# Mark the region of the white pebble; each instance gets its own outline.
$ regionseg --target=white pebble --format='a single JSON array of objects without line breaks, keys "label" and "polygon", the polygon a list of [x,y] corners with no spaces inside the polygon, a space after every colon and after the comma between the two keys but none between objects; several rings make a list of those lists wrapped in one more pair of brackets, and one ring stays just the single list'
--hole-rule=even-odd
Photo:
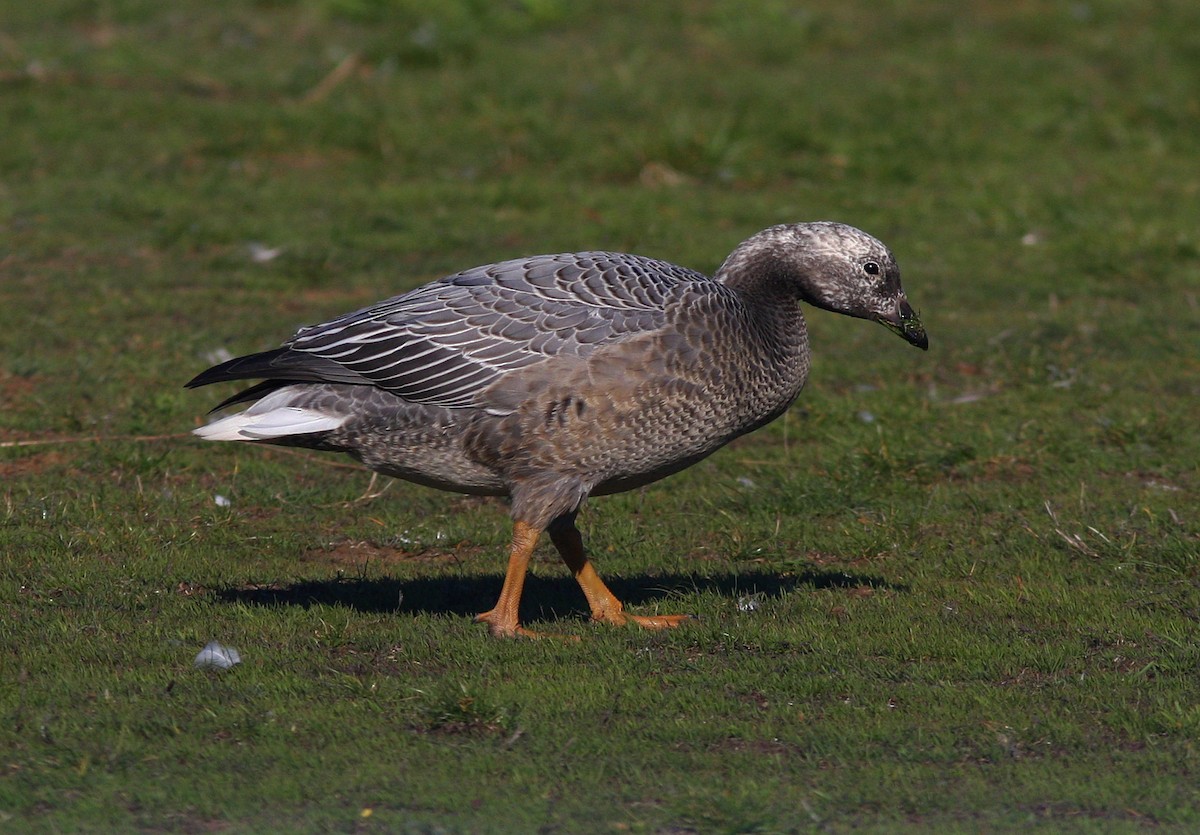
[{"label": "white pebble", "polygon": [[224,646],[215,640],[208,643],[197,655],[194,660],[194,666],[199,669],[205,669],[209,668],[225,670],[241,662],[240,653],[234,648]]}]

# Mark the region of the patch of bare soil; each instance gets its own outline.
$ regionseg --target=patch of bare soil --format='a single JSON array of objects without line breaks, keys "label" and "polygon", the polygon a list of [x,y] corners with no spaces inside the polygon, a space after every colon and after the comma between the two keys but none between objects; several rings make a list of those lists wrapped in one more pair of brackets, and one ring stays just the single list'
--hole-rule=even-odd
[{"label": "patch of bare soil", "polygon": [[19,402],[29,397],[37,388],[40,382],[38,377],[34,375],[24,376],[0,371],[0,405],[8,406]]},{"label": "patch of bare soil", "polygon": [[432,547],[422,547],[412,551],[401,550],[365,541],[341,541],[324,547],[311,549],[301,555],[301,561],[344,569],[360,569],[365,566],[383,566],[407,564],[452,564],[484,554],[487,550],[477,545],[463,544]]},{"label": "patch of bare soil", "polygon": [[10,483],[23,477],[39,475],[53,469],[62,467],[67,460],[67,456],[63,452],[55,450],[50,450],[43,452],[24,456],[11,460],[0,460],[0,483]]}]

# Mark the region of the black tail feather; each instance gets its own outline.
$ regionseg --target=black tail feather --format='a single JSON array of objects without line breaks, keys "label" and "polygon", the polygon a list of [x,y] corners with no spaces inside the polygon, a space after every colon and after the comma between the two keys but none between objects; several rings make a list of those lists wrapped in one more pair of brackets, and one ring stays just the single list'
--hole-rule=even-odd
[{"label": "black tail feather", "polygon": [[301,381],[283,380],[272,379],[263,381],[248,388],[243,389],[222,401],[210,410],[210,414],[220,411],[230,406],[245,403],[255,402],[276,390]]},{"label": "black tail feather", "polygon": [[360,375],[332,361],[315,355],[285,347],[235,358],[212,367],[201,373],[185,384],[185,388],[194,388],[220,382],[254,379],[264,379],[273,381],[346,383],[359,384],[366,382]]},{"label": "black tail feather", "polygon": [[232,405],[255,401],[275,390],[288,385],[308,383],[343,383],[360,384],[366,382],[362,377],[335,362],[314,355],[284,347],[235,358],[209,368],[185,384],[185,388],[194,388],[220,382],[260,379],[264,381],[238,392],[223,401],[210,411],[215,412]]}]

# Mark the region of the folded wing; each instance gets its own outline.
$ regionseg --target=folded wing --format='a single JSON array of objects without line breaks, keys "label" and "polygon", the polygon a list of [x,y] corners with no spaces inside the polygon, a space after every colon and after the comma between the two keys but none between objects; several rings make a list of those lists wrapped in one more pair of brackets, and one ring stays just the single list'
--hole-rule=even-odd
[{"label": "folded wing", "polygon": [[[263,378],[291,382],[335,382],[373,385],[412,401],[453,408],[483,405],[479,395],[504,374],[558,356],[586,357],[598,347],[663,327],[668,306],[682,284],[711,281],[706,276],[668,263],[624,254],[593,252],[531,257],[474,268],[322,324],[300,329],[282,348],[229,361],[206,371],[188,385],[202,385],[220,380]],[[252,388],[221,405],[245,400]]]}]

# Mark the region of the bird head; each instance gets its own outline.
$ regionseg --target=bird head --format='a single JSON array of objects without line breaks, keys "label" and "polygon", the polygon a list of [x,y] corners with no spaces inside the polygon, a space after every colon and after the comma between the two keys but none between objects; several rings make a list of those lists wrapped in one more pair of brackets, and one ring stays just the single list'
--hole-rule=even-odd
[{"label": "bird head", "polygon": [[880,241],[855,227],[833,222],[811,222],[771,227],[747,240],[732,253],[718,272],[717,277],[732,284],[744,282],[743,276],[755,276],[758,281],[765,279],[775,288],[788,287],[790,293],[819,308],[881,323],[911,344],[928,350],[928,338],[919,316],[910,304],[901,285],[899,268],[891,251]]}]

